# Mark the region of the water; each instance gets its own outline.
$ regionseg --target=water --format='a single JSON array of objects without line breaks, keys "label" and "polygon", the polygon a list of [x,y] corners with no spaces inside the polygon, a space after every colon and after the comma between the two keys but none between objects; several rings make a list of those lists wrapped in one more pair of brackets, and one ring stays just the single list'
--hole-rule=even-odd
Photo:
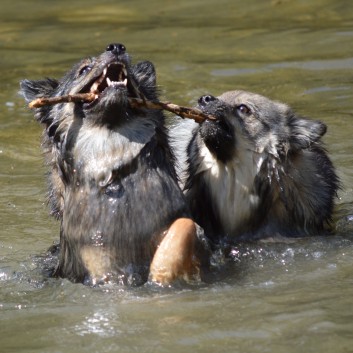
[{"label": "water", "polygon": [[[0,352],[253,352],[351,352],[353,340],[353,154],[352,125],[353,9],[349,0],[293,1],[289,0],[177,1],[72,1],[50,2],[42,0],[2,0],[0,19],[0,225]],[[58,237],[58,224],[49,218],[45,204],[45,174],[39,145],[41,130],[17,93],[19,80],[26,78],[59,77],[75,62],[85,56],[98,54],[111,42],[123,42],[135,60],[149,59],[156,65],[162,97],[178,104],[192,105],[201,94],[211,93],[215,95],[234,88],[253,91],[290,104],[297,112],[325,122],[329,126],[325,140],[342,182],[335,215],[336,235],[280,242],[244,245],[234,250],[233,255],[217,278],[212,283],[161,289],[151,286],[130,289],[114,286],[92,288],[62,280],[46,279],[38,269],[39,257]]]}]

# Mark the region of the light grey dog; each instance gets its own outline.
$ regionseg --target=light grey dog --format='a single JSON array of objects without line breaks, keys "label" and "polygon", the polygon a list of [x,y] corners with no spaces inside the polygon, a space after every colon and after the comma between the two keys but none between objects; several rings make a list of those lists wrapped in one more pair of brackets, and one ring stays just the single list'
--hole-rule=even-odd
[{"label": "light grey dog", "polygon": [[203,112],[217,117],[215,121],[208,120],[194,128],[187,150],[187,165],[185,191],[194,219],[205,229],[206,234],[215,242],[225,238],[236,239],[252,239],[279,235],[286,236],[298,236],[316,234],[323,231],[330,222],[339,182],[333,166],[321,142],[321,137],[326,133],[326,127],[322,122],[309,120],[298,116],[285,104],[273,101],[260,95],[243,91],[231,91],[223,94],[217,98],[210,95],[202,96],[198,102],[198,106]]}]

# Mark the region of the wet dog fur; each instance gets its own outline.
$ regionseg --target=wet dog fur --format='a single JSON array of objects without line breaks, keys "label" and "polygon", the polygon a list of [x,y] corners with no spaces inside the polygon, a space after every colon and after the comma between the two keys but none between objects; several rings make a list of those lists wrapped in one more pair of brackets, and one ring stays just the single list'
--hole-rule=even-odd
[{"label": "wet dog fur", "polygon": [[[190,214],[183,194],[178,185],[174,164],[174,156],[170,148],[164,122],[165,118],[161,111],[131,108],[126,101],[128,97],[144,97],[150,100],[157,100],[156,76],[153,64],[147,61],[131,64],[131,59],[122,44],[112,44],[99,56],[85,59],[74,66],[62,79],[27,80],[21,81],[21,92],[27,102],[39,97],[50,97],[89,92],[97,92],[97,99],[91,103],[64,103],[35,109],[35,117],[44,127],[42,146],[49,171],[49,201],[51,212],[61,223],[59,262],[54,275],[67,278],[75,282],[94,284],[114,280],[125,283],[142,284],[150,276],[157,281],[169,283],[177,278],[197,273],[197,262],[194,257],[195,234],[196,230],[194,223],[189,218]],[[160,246],[166,238],[175,253],[168,253],[168,246]],[[177,232],[184,234],[183,242],[174,242]],[[153,261],[153,274],[150,273],[150,266]]]},{"label": "wet dog fur", "polygon": [[339,182],[334,168],[321,141],[327,127],[322,122],[310,120],[299,116],[285,104],[273,101],[260,95],[243,91],[230,91],[216,98],[210,95],[202,96],[198,102],[198,108],[204,112],[216,116],[216,121],[208,120],[194,128],[187,150],[187,163],[185,187],[186,196],[194,218],[204,229],[209,238],[217,243],[222,240],[235,241],[279,236],[301,236],[318,234],[329,228]]}]

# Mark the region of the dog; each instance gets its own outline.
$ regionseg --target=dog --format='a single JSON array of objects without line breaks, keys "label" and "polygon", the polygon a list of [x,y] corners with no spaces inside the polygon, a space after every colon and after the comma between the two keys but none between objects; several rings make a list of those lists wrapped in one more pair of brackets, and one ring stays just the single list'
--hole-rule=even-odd
[{"label": "dog", "polygon": [[201,231],[190,218],[191,214],[182,191],[179,187],[174,165],[174,156],[170,147],[165,125],[165,117],[161,111],[133,108],[128,104],[128,97],[156,100],[158,96],[155,68],[151,62],[145,61],[133,65],[124,45],[119,43],[113,43],[99,56],[84,59],[74,66],[62,79],[24,80],[20,83],[22,95],[28,103],[39,97],[52,97],[92,92],[97,96],[94,102],[63,103],[35,108],[35,117],[44,127],[42,146],[49,171],[49,202],[52,215],[60,221],[60,254],[54,276],[92,285],[114,281],[135,285],[142,284],[148,280],[168,284],[177,279],[198,277],[199,271],[196,249]]},{"label": "dog", "polygon": [[206,95],[199,98],[198,107],[201,111],[214,116],[216,120],[207,120],[196,126],[188,143],[186,167],[185,194],[195,221],[203,227],[206,234],[213,243],[232,242],[270,237],[296,237],[317,234],[329,229],[336,195],[339,187],[339,180],[321,140],[327,129],[324,123],[301,117],[285,104],[271,100],[258,94],[238,90],[227,92],[217,97]]}]

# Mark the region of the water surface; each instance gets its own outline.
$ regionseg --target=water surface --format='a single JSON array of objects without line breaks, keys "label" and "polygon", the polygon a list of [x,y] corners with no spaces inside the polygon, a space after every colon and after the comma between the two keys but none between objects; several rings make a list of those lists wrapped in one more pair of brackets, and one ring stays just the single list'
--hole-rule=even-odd
[{"label": "water surface", "polygon": [[[352,124],[353,10],[349,0],[293,1],[289,0],[211,1],[94,1],[88,0],[52,2],[41,0],[2,0],[0,17],[0,254],[0,352],[222,352],[352,352],[353,334],[353,159]],[[321,120],[329,126],[325,141],[342,181],[335,216],[336,234],[279,243],[259,243],[236,248],[222,275],[212,283],[161,289],[151,286],[130,289],[114,286],[91,288],[61,280],[47,279],[40,273],[37,256],[58,238],[58,224],[49,218],[45,203],[45,174],[40,147],[41,130],[17,93],[19,80],[26,78],[59,77],[83,56],[99,54],[111,42],[123,42],[135,61],[149,59],[156,65],[162,96],[178,104],[192,105],[201,94],[211,93],[217,95],[230,89],[243,89],[260,93],[289,104],[300,114]]]}]

